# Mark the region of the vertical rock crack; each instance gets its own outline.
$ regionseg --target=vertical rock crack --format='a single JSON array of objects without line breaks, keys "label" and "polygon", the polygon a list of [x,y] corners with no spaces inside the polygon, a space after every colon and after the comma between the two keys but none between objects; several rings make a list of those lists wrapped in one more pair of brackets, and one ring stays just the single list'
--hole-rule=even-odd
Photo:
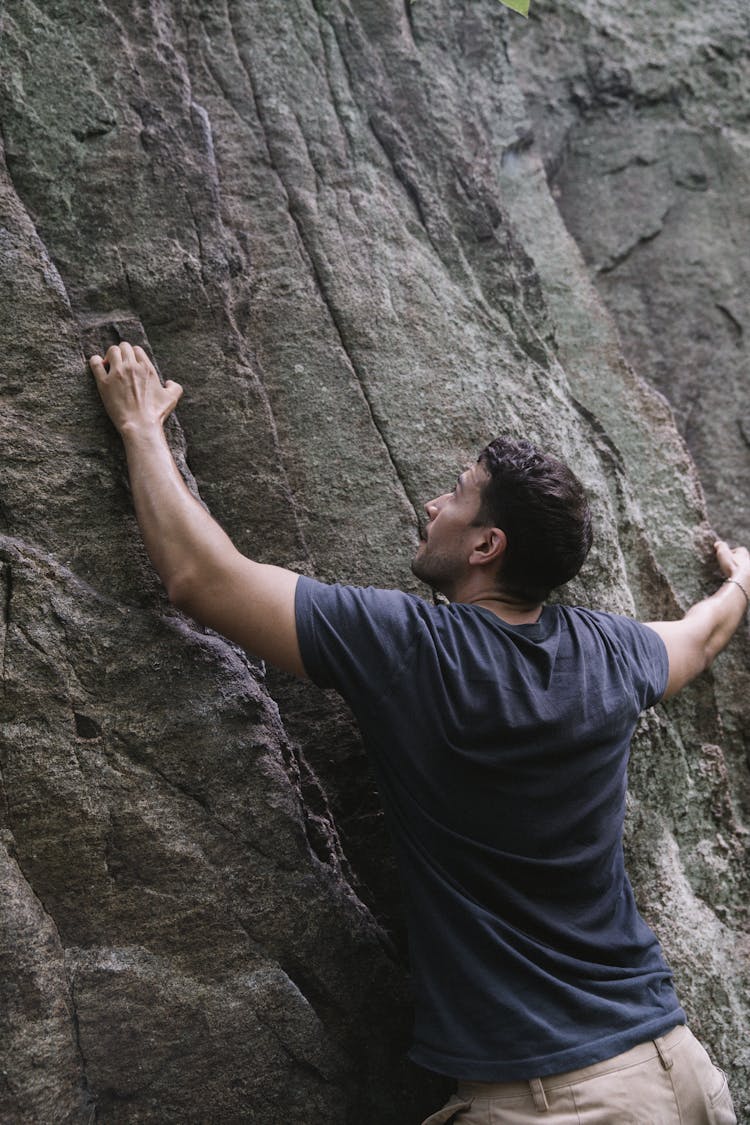
[{"label": "vertical rock crack", "polygon": [[[295,226],[313,278],[325,306],[343,352],[359,386],[373,425],[382,443],[390,465],[417,519],[418,508],[388,440],[383,423],[379,417],[362,372],[347,343],[341,321],[322,277],[315,253],[305,229],[304,223],[292,199],[278,160],[275,155],[272,135],[268,125],[254,78],[243,57],[235,36],[235,42],[238,57],[248,80],[255,106],[258,121],[265,137],[268,156],[284,196],[288,212]],[[230,17],[233,36],[234,30]]]},{"label": "vertical rock crack", "polygon": [[2,569],[3,597],[3,631],[2,654],[0,661],[0,680],[3,686],[3,695],[7,693],[6,674],[6,664],[9,628],[11,623],[11,604],[13,592],[13,575],[11,563],[4,563]]}]

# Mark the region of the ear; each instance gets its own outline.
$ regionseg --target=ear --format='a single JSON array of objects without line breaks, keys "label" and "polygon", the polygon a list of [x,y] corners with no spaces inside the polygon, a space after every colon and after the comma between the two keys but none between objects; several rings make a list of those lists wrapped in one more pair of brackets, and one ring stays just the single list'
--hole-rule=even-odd
[{"label": "ear", "polygon": [[478,536],[474,543],[468,560],[470,565],[486,565],[499,561],[506,550],[507,544],[507,538],[504,531],[496,527],[484,527],[478,530]]}]

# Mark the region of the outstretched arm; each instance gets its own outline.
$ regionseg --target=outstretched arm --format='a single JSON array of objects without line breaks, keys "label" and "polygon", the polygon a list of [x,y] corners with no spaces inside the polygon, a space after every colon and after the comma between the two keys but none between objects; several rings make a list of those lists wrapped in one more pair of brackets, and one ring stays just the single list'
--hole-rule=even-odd
[{"label": "outstretched arm", "polygon": [[667,649],[669,661],[669,676],[664,698],[670,697],[710,666],[716,655],[724,649],[742,621],[747,611],[750,597],[750,555],[745,548],[730,549],[724,541],[717,541],[714,545],[719,566],[725,577],[725,582],[716,593],[692,606],[681,621],[646,623],[662,637]]},{"label": "outstretched arm", "polygon": [[177,468],[164,435],[163,424],[182,396],[182,388],[171,380],[163,385],[143,349],[122,343],[109,349],[104,358],[94,355],[89,362],[106,410],[124,442],[136,514],[149,556],[165,586],[171,602],[203,624],[237,642],[249,652],[299,676],[305,676],[297,638],[294,603],[298,575],[286,569],[254,562],[239,553],[223,530],[190,493]]}]

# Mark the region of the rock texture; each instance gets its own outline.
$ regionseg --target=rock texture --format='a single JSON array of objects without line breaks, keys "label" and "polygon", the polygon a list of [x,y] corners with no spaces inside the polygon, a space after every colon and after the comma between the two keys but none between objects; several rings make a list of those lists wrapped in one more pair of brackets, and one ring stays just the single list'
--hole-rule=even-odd
[{"label": "rock texture", "polygon": [[750,316],[747,234],[750,215],[750,7],[741,3],[699,6],[675,0],[591,4],[577,0],[542,1],[534,7],[529,25],[516,20],[510,56],[527,101],[554,195],[568,227],[581,249],[599,293],[615,316],[626,356],[673,404],[677,422],[697,462],[711,515],[722,534],[745,542],[750,534],[750,389],[748,340]]},{"label": "rock texture", "polygon": [[[147,346],[163,375],[187,389],[169,434],[186,479],[245,552],[326,578],[409,586],[417,506],[496,431],[530,436],[567,458],[589,485],[597,511],[598,546],[567,597],[646,617],[673,615],[715,584],[701,488],[668,406],[624,361],[617,333],[558,209],[591,257],[570,203],[587,165],[571,157],[551,192],[544,167],[591,126],[575,94],[557,99],[590,36],[615,72],[649,37],[645,6],[600,5],[623,30],[610,57],[589,5],[539,2],[527,39],[497,0],[341,0],[129,4],[8,0],[0,17],[0,566],[2,982],[0,1120],[11,1122],[315,1122],[406,1125],[438,1105],[445,1086],[403,1062],[409,1028],[408,984],[393,873],[376,799],[351,723],[334,700],[272,673],[170,609],[144,555],[133,519],[122,454],[84,367],[84,354],[123,338]],[[645,721],[633,755],[629,854],[641,906],[664,942],[693,1023],[732,1073],[740,1106],[750,1100],[750,1063],[745,1042],[748,984],[748,679],[746,638],[739,638],[711,675]],[[626,148],[615,219],[642,239],[648,178],[690,143],[676,131],[672,155],[641,165],[638,146]],[[748,102],[739,76],[732,96],[734,173],[697,193],[688,157],[670,191],[734,208]],[[625,239],[613,233],[606,252],[611,284],[627,263]],[[698,114],[709,61],[688,51]],[[724,294],[716,325],[743,324],[743,311]],[[745,10],[734,0],[715,18],[741,29]],[[652,111],[634,95],[624,116],[631,126]],[[675,0],[690,44],[706,35]],[[665,274],[663,316],[669,321],[670,281]],[[684,316],[677,289],[671,317]]]}]

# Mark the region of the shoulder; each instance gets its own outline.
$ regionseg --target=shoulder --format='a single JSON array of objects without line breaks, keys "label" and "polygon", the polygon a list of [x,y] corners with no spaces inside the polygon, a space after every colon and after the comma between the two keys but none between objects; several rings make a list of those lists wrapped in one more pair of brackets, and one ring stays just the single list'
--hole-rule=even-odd
[{"label": "shoulder", "polygon": [[370,586],[364,587],[336,583],[330,584],[301,575],[296,588],[296,611],[298,618],[305,614],[372,616],[382,618],[427,617],[432,609],[423,599],[396,589],[388,589]]},{"label": "shoulder", "polygon": [[633,618],[619,614],[580,607],[559,607],[570,628],[581,636],[597,637],[600,643],[627,673],[643,709],[657,701],[665,691],[668,673],[668,658],[664,643],[655,631],[645,624]]},{"label": "shoulder", "polygon": [[595,629],[614,636],[621,636],[625,638],[646,634],[650,631],[646,625],[634,618],[623,614],[581,606],[565,606],[561,605],[555,607],[562,617],[574,628],[584,628]]},{"label": "shoulder", "polygon": [[664,646],[657,634],[645,624],[632,617],[612,612],[592,609],[580,606],[555,606],[556,610],[565,626],[572,632],[580,634],[596,635],[605,642],[626,651],[633,650],[639,653],[643,651],[661,653]]},{"label": "shoulder", "polygon": [[421,598],[395,590],[324,583],[302,576],[297,583],[295,603],[296,626],[303,663],[310,678],[321,686],[335,686],[351,692],[360,681],[371,689],[383,684],[402,663],[429,621],[433,608]]}]

